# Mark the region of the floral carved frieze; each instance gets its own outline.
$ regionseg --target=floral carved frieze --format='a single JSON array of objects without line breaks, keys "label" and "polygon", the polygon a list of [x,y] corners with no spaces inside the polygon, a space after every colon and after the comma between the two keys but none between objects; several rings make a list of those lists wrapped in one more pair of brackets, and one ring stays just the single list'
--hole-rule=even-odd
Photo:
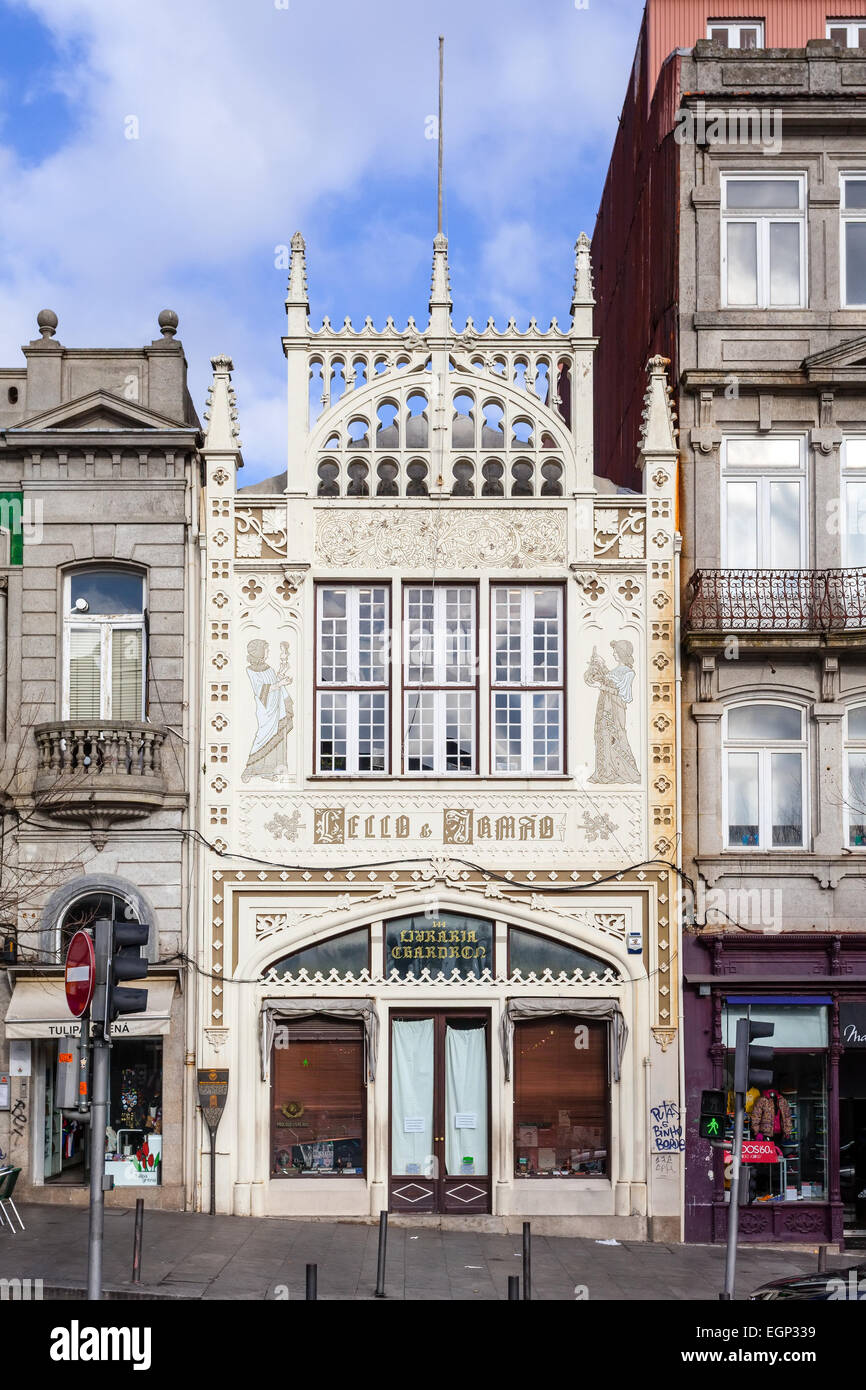
[{"label": "floral carved frieze", "polygon": [[603,506],[594,508],[594,556],[612,559],[643,559],[645,555],[646,514],[644,509]]},{"label": "floral carved frieze", "polygon": [[275,507],[236,507],[235,512],[235,546],[237,559],[262,559],[267,560],[287,558],[287,510],[285,506]]},{"label": "floral carved frieze", "polygon": [[482,521],[473,511],[454,513],[444,511],[404,512],[396,511],[329,514],[318,518],[316,537],[316,557],[323,564],[365,569],[373,566],[427,569],[435,565],[454,568],[485,565],[518,569],[565,563],[567,547],[566,512],[556,510],[529,514],[524,510],[486,511]]}]

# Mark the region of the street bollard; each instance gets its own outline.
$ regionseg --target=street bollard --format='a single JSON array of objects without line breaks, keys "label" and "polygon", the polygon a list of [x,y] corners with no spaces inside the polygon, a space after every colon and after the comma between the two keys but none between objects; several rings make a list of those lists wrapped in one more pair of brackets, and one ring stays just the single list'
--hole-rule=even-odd
[{"label": "street bollard", "polygon": [[508,1278],[508,1301],[520,1301],[520,1281],[519,1276],[511,1275]]},{"label": "street bollard", "polygon": [[132,1275],[132,1283],[141,1283],[141,1263],[143,1231],[144,1198],[137,1198],[135,1205],[134,1238]]},{"label": "street bollard", "polygon": [[531,1227],[530,1222],[523,1222],[523,1301],[531,1301]]},{"label": "street bollard", "polygon": [[317,1267],[316,1263],[306,1264],[306,1284],[305,1301],[317,1301]]},{"label": "street bollard", "polygon": [[820,1245],[818,1251],[818,1267],[817,1272],[820,1274],[826,1274],[828,1269],[828,1249],[827,1245]]},{"label": "street bollard", "polygon": [[385,1298],[385,1273],[387,1246],[388,1212],[383,1210],[380,1214],[376,1287],[375,1298]]}]

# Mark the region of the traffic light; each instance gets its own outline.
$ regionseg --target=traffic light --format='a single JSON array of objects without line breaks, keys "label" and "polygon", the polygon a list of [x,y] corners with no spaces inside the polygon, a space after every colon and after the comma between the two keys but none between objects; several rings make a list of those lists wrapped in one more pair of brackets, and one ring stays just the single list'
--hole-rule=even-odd
[{"label": "traffic light", "polygon": [[725,1092],[721,1090],[707,1090],[702,1092],[699,1125],[699,1137],[718,1143],[724,1142],[726,1122],[726,1099]]},{"label": "traffic light", "polygon": [[96,961],[96,985],[91,1013],[95,1022],[105,1022],[106,1032],[120,1015],[143,1012],[147,1006],[148,993],[146,989],[132,989],[123,987],[123,981],[143,979],[147,976],[148,964],[140,949],[148,943],[149,925],[136,922],[115,922],[102,919],[94,923],[94,941]]},{"label": "traffic light", "polygon": [[745,1017],[737,1021],[734,1075],[734,1091],[743,1097],[750,1088],[755,1087],[762,1091],[771,1085],[773,1078],[774,1049],[770,1046],[753,1046],[753,1039],[758,1038],[772,1037],[774,1030],[773,1023],[751,1021]]}]

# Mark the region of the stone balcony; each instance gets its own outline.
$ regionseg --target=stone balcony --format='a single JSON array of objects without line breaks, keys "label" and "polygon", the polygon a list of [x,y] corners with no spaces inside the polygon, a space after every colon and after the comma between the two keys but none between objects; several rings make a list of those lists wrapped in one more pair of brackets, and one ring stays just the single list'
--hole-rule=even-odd
[{"label": "stone balcony", "polygon": [[691,650],[718,646],[732,637],[753,646],[796,648],[866,645],[866,568],[810,570],[728,569],[695,571],[686,588],[683,622],[684,641]]},{"label": "stone balcony", "polygon": [[151,724],[117,721],[89,722],[66,720],[40,724],[33,729],[39,754],[33,794],[38,810],[56,819],[90,825],[96,844],[113,822],[140,819],[166,804],[168,790],[163,769],[163,748],[168,730]]}]

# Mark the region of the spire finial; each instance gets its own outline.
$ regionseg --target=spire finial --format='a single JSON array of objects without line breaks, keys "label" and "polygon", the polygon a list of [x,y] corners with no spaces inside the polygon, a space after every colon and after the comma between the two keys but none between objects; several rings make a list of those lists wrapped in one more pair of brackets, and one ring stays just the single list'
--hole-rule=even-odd
[{"label": "spire finial", "polygon": [[291,256],[287,297],[286,305],[302,305],[309,314],[309,308],[305,256],[305,240],[299,230],[291,238]]},{"label": "spire finial", "polygon": [[676,418],[671,402],[672,393],[668,380],[668,371],[670,360],[660,355],[654,355],[646,364],[648,379],[644,400],[639,448],[641,468],[648,455],[659,454],[674,455],[677,451],[677,430],[674,422]]},{"label": "spire finial", "polygon": [[240,456],[241,445],[237,420],[236,396],[231,381],[231,374],[234,369],[232,359],[223,353],[211,358],[213,378],[208,394],[207,409],[204,414],[207,421],[204,447],[209,450],[234,453]]},{"label": "spire finial", "polygon": [[595,305],[593,290],[591,258],[591,243],[586,233],[581,232],[575,245],[575,265],[572,310],[572,314],[577,306]]}]

